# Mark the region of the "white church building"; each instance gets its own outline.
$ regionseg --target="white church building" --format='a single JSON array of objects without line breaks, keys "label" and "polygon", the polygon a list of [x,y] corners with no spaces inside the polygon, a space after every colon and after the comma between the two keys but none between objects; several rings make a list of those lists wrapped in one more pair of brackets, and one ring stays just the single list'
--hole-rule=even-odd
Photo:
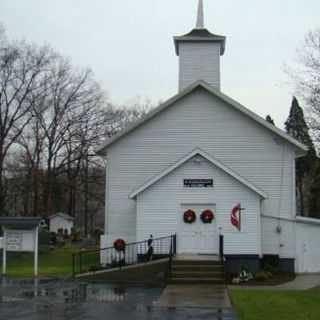
[{"label": "white church building", "polygon": [[[196,27],[190,32],[182,36],[174,37],[175,51],[179,59],[179,92],[138,121],[105,142],[97,152],[106,159],[106,196],[105,233],[101,239],[101,248],[112,246],[114,240],[120,238],[128,242],[146,240],[151,233],[155,238],[177,234],[177,254],[218,254],[220,233],[224,236],[224,252],[227,266],[231,270],[245,263],[254,269],[258,268],[260,260],[266,255],[274,255],[280,257],[280,268],[285,271],[306,272],[320,272],[320,224],[317,220],[296,216],[295,179],[295,159],[306,155],[306,147],[241,104],[223,93],[220,86],[220,60],[226,50],[226,37],[209,32],[204,26],[203,5],[200,0]],[[200,217],[204,211],[213,213],[213,221],[205,224]],[[185,213],[191,211],[196,215],[191,224],[185,221]]]}]

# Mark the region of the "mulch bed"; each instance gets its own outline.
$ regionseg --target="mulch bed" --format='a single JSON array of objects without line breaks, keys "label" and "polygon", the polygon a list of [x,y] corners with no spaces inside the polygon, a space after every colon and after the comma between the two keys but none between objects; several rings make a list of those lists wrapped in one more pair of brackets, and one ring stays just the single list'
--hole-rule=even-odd
[{"label": "mulch bed", "polygon": [[[266,285],[267,286],[271,286],[280,285],[291,281],[295,279],[295,274],[291,273],[277,273],[273,274],[272,278],[262,281],[257,280],[253,279],[247,282],[244,282],[236,285],[243,286],[262,286]],[[228,275],[227,278],[227,283],[231,285],[232,283],[232,279],[238,275]]]}]

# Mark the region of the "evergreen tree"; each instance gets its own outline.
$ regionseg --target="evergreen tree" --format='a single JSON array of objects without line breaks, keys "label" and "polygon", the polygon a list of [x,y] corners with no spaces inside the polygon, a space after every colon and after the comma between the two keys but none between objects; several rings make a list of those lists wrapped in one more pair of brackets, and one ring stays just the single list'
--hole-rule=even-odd
[{"label": "evergreen tree", "polygon": [[288,134],[293,137],[300,142],[306,145],[309,149],[309,153],[311,152],[315,156],[315,150],[314,145],[311,138],[309,134],[309,128],[305,121],[303,109],[300,106],[298,101],[296,97],[293,97],[289,116],[285,123],[285,127]]},{"label": "evergreen tree", "polygon": [[266,116],[266,121],[272,124],[273,125],[275,125],[275,123],[271,116],[269,115]]},{"label": "evergreen tree", "polygon": [[320,164],[319,157],[315,162],[315,164],[311,174],[309,175],[310,177],[310,189],[309,208],[309,212],[311,217],[320,218]]},{"label": "evergreen tree", "polygon": [[288,134],[297,140],[305,145],[309,148],[307,155],[303,157],[296,160],[296,180],[297,202],[297,211],[302,215],[307,215],[312,204],[310,202],[310,192],[312,187],[310,183],[310,177],[309,175],[315,166],[317,157],[314,145],[312,140],[309,134],[309,129],[304,117],[304,113],[296,97],[293,97],[289,116],[285,123],[285,127]]}]

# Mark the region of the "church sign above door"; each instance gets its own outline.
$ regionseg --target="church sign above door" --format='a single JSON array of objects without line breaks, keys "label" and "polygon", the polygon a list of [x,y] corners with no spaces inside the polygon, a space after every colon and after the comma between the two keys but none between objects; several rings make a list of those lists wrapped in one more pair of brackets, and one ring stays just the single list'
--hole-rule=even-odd
[{"label": "church sign above door", "polygon": [[213,187],[213,179],[184,179],[183,182],[184,187],[189,188],[208,188]]}]

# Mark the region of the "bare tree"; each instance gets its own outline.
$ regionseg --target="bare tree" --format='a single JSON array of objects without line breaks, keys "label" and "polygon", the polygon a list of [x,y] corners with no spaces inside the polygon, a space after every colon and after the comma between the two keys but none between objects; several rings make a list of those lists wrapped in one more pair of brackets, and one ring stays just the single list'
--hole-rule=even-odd
[{"label": "bare tree", "polygon": [[6,207],[15,214],[35,215],[48,215],[58,210],[62,210],[75,217],[85,234],[94,231],[94,221],[104,205],[105,163],[94,151],[106,137],[110,137],[130,124],[144,116],[151,107],[150,102],[138,100],[128,106],[116,107],[107,102],[104,94],[90,70],[80,70],[73,67],[69,60],[65,59],[48,47],[29,46],[24,42],[9,43],[3,35],[0,39],[0,104],[1,108],[0,121],[0,206],[4,208],[6,192],[8,193]]},{"label": "bare tree", "polygon": [[77,163],[82,155],[83,142],[78,140],[83,129],[83,125],[90,114],[94,113],[103,101],[103,94],[97,83],[93,80],[91,71],[87,70],[83,71],[75,71],[67,60],[59,56],[51,66],[47,77],[45,80],[46,88],[45,100],[38,105],[34,105],[33,110],[42,131],[44,139],[44,157],[46,176],[46,183],[44,197],[44,208],[47,214],[51,213],[54,209],[52,202],[52,190],[54,182],[56,176],[65,172],[67,168],[71,169],[73,163]]},{"label": "bare tree", "polygon": [[51,58],[51,51],[46,47],[37,48],[26,44],[22,42],[11,43],[6,40],[2,33],[0,44],[0,137],[0,211],[3,212],[4,208],[5,195],[4,186],[4,167],[6,158],[10,149],[17,141],[32,118],[31,108],[36,104],[44,89],[42,85],[41,79]]},{"label": "bare tree", "polygon": [[105,130],[105,134],[104,132],[105,137],[109,138],[116,134],[131,124],[146,116],[149,111],[154,108],[150,100],[141,101],[139,98],[138,100],[131,104],[119,106],[115,106],[111,104],[109,104],[104,116]]},{"label": "bare tree", "polygon": [[[296,93],[303,101],[305,106],[303,111],[296,100],[291,110],[290,115],[287,121],[291,126],[289,133],[309,147],[309,153],[303,158],[298,159],[296,164],[297,172],[297,187],[300,189],[297,195],[297,199],[301,199],[300,204],[302,211],[311,216],[319,216],[320,202],[318,201],[320,194],[320,162],[315,149],[319,151],[320,135],[320,28],[309,32],[306,36],[303,44],[298,51],[298,63],[289,69],[289,73],[296,87]],[[302,210],[305,206],[306,210]]]},{"label": "bare tree", "polygon": [[42,164],[44,148],[44,135],[37,117],[33,117],[29,123],[26,127],[24,131],[19,138],[18,142],[21,147],[22,160],[24,164],[26,164],[25,170],[25,174],[30,180],[30,187],[29,191],[31,191],[32,203],[31,207],[32,209],[32,215],[35,216],[39,215],[40,206],[41,180],[41,176],[43,172],[42,168]]},{"label": "bare tree", "polygon": [[304,101],[307,106],[306,110],[307,112],[307,121],[311,130],[312,136],[317,145],[320,141],[320,29],[317,30],[311,31],[306,35],[302,48],[298,52],[298,64],[289,70],[289,72],[296,85],[297,93]]}]

